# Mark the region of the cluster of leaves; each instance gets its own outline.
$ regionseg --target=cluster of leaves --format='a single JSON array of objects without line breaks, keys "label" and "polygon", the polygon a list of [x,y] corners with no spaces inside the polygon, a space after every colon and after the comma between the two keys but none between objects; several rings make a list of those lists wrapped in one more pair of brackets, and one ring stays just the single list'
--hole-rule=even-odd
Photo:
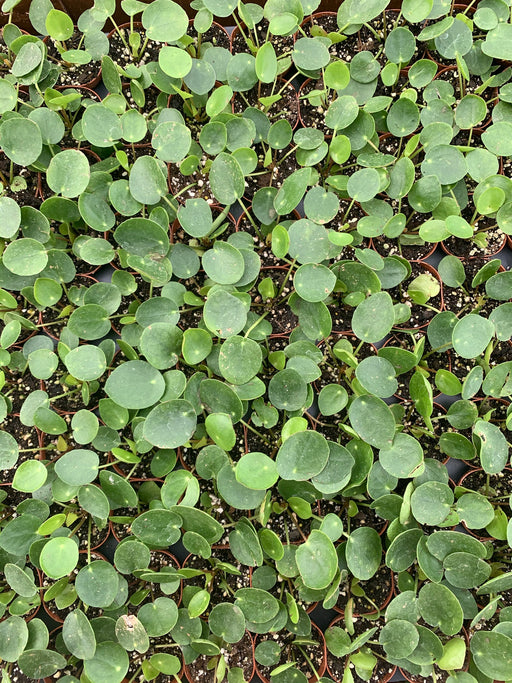
[{"label": "cluster of leaves", "polygon": [[[324,673],[310,652],[325,646],[307,611],[316,602],[345,616],[324,635],[329,655],[341,665],[343,683],[381,679],[396,666],[416,677],[446,676],[449,683],[512,680],[512,534],[510,481],[512,276],[493,255],[512,232],[512,68],[508,66],[512,10],[509,0],[480,0],[459,11],[444,0],[403,0],[401,12],[387,11],[388,0],[344,0],[326,28],[315,18],[316,0],[267,0],[263,7],[234,0],[193,0],[194,20],[173,0],[121,1],[129,22],[124,29],[114,23],[115,0],[98,0],[74,22],[48,0],[32,0],[29,15],[35,35],[24,34],[9,17],[3,31],[0,89],[0,422],[0,468],[8,485],[0,487],[0,652],[3,680],[57,676],[66,683],[178,679],[182,666],[203,667],[210,681],[240,683],[252,673],[251,634],[256,637],[255,664],[276,683],[303,683]],[[225,48],[215,16],[237,25],[241,48]],[[119,542],[110,561],[93,551],[110,528]],[[36,612],[41,603],[64,621],[56,638]],[[101,69],[104,97],[80,86],[94,65]],[[394,578],[397,590],[386,608],[373,597],[380,584]],[[440,241],[445,249],[436,270],[424,261]],[[472,468],[457,486],[450,478],[462,463]],[[234,655],[249,645],[249,670]],[[170,548],[181,557],[193,555],[183,566],[164,553]],[[4,0],[1,11],[12,14],[18,1]]]}]

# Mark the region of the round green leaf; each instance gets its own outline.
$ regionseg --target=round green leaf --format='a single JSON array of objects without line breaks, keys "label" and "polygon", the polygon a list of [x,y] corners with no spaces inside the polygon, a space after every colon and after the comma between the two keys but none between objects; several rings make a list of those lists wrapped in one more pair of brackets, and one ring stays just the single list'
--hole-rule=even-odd
[{"label": "round green leaf", "polygon": [[12,242],[8,245],[3,253],[3,266],[16,275],[25,276],[35,275],[39,273],[46,267],[48,260],[48,255],[43,245],[37,240],[29,238],[21,238]]},{"label": "round green leaf", "polygon": [[176,399],[162,403],[155,407],[149,414],[144,423],[144,438],[150,443],[161,448],[175,448],[185,444],[195,431],[197,419],[195,411],[191,403],[182,399]]},{"label": "round green leaf", "polygon": [[88,679],[97,683],[121,683],[127,673],[129,666],[129,659],[128,654],[124,648],[118,643],[111,641],[104,641],[97,644],[94,656],[84,662],[84,672]]},{"label": "round green leaf", "polygon": [[338,567],[336,551],[330,538],[324,532],[316,530],[312,530],[307,540],[298,547],[295,555],[295,559],[302,579],[307,587],[318,590],[327,588],[334,578]]},{"label": "round green leaf", "polygon": [[327,464],[329,457],[329,446],[326,440],[319,432],[309,431],[297,432],[288,437],[277,453],[276,464],[279,475],[284,479],[303,481],[319,474]]},{"label": "round green leaf", "polygon": [[28,493],[36,491],[42,487],[46,481],[48,472],[44,464],[38,460],[27,460],[19,465],[15,473],[12,483],[12,487],[16,490]]},{"label": "round green leaf", "polygon": [[352,531],[347,542],[346,549],[346,556],[348,567],[354,576],[361,580],[368,580],[375,574],[381,564],[382,556],[382,547],[380,537],[376,531],[369,527],[359,527]]},{"label": "round green leaf", "polygon": [[381,398],[387,398],[393,395],[398,389],[398,383],[395,376],[395,370],[392,364],[384,358],[374,356],[363,359],[356,368],[356,376],[363,387],[370,393]]},{"label": "round green leaf", "polygon": [[152,144],[158,158],[168,163],[179,163],[186,157],[190,149],[191,141],[191,134],[189,129],[184,124],[174,121],[168,121],[158,124],[153,133],[152,140]]},{"label": "round green leaf", "polygon": [[368,342],[376,342],[381,340],[390,332],[395,320],[395,315],[391,296],[386,292],[376,292],[359,304],[355,310],[352,319],[352,327],[354,332],[359,339]]},{"label": "round green leaf", "polygon": [[89,183],[90,177],[90,170],[88,160],[84,153],[77,150],[68,149],[60,152],[52,158],[48,167],[46,177],[49,187],[56,193],[69,198],[76,197],[85,191]]},{"label": "round green leaf", "polygon": [[53,579],[57,579],[69,575],[74,569],[78,561],[79,553],[78,545],[73,539],[66,537],[59,537],[51,539],[43,546],[39,560],[43,572],[49,577]]},{"label": "round green leaf", "polygon": [[41,132],[38,125],[29,119],[15,118],[4,120],[0,129],[0,146],[9,159],[20,166],[28,166],[35,162],[41,154],[42,148],[42,139]]},{"label": "round green leaf", "polygon": [[418,597],[418,606],[422,617],[429,625],[439,628],[446,636],[454,635],[459,632],[462,627],[463,619],[463,614],[462,607],[452,591],[445,586],[434,583],[427,583],[421,588]]},{"label": "round green leaf", "polygon": [[78,573],[75,580],[75,587],[79,598],[88,606],[105,608],[112,604],[117,594],[119,582],[117,573],[111,564],[103,560],[95,560],[81,569]]},{"label": "round green leaf", "polygon": [[64,360],[66,367],[72,376],[81,381],[90,381],[98,378],[103,374],[106,369],[107,364],[105,355],[101,348],[91,345],[81,345],[70,351],[66,356]]},{"label": "round green leaf", "polygon": [[332,291],[336,283],[336,277],[333,272],[326,267],[320,264],[307,263],[299,267],[294,276],[294,285],[299,296],[306,301],[313,302],[323,301]]},{"label": "round green leaf", "polygon": [[453,330],[452,342],[455,350],[462,358],[476,358],[485,350],[495,332],[494,325],[487,319],[479,315],[473,314],[469,314],[458,320]]},{"label": "round green leaf", "polygon": [[136,409],[147,408],[155,404],[161,397],[165,390],[165,382],[160,372],[145,361],[135,360],[126,362],[114,369],[105,385],[105,391],[119,406],[130,409]]},{"label": "round green leaf", "polygon": [[421,473],[420,471],[423,460],[423,451],[421,445],[415,438],[407,434],[401,433],[397,433],[393,439],[392,443],[382,448],[379,453],[379,460],[383,468],[390,474],[398,478],[408,478]]},{"label": "round green leaf", "polygon": [[225,340],[220,349],[218,362],[220,371],[226,380],[232,384],[241,385],[250,381],[257,373],[260,368],[262,359],[262,354],[261,347],[253,340],[247,338],[234,335]]},{"label": "round green leaf", "polygon": [[71,486],[78,486],[90,483],[95,479],[98,473],[99,459],[98,455],[94,451],[83,449],[73,449],[64,454],[55,464],[55,471],[59,478],[65,483]]},{"label": "round green leaf", "polygon": [[382,449],[390,447],[395,433],[395,421],[392,413],[388,406],[379,398],[369,395],[364,395],[356,398],[349,407],[349,419],[353,428],[365,442],[371,445]]},{"label": "round green leaf", "polygon": [[237,605],[229,603],[219,603],[211,610],[208,621],[209,626],[213,634],[223,639],[228,643],[236,643],[241,640],[245,632],[245,617],[243,612]]},{"label": "round green leaf", "polygon": [[506,680],[510,675],[510,671],[512,667],[512,638],[497,632],[484,630],[486,631],[477,631],[473,634],[470,645],[471,650],[476,666],[483,674],[491,679],[502,680]]},{"label": "round green leaf", "polygon": [[276,463],[264,453],[258,452],[251,452],[242,456],[238,462],[235,469],[237,480],[246,487],[252,489],[260,491],[261,490],[271,488],[277,481],[279,477],[277,470]]}]

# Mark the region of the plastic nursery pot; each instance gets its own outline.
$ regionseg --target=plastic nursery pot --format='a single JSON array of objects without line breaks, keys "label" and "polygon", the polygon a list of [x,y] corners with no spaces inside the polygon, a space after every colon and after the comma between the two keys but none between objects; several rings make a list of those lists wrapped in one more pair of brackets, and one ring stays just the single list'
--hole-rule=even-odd
[{"label": "plastic nursery pot", "polygon": [[[310,664],[304,660],[302,663],[301,669],[307,677],[308,683],[314,683],[320,679],[325,673],[327,666],[327,652],[324,635],[318,626],[313,622],[311,623],[312,631],[312,637],[316,638],[321,652],[318,656],[318,662],[314,662],[316,674],[312,672]],[[258,644],[266,640],[272,639],[279,644],[281,650],[286,657],[282,663],[291,661],[286,650],[286,643],[287,637],[282,630],[284,644],[273,638],[273,634],[268,634],[270,638],[265,638],[258,634],[254,640],[255,650]],[[264,683],[271,683],[272,677],[265,674],[271,671],[271,667],[263,667],[256,661],[256,673]],[[311,655],[307,658],[311,661]]]},{"label": "plastic nursery pot", "polygon": [[[335,683],[342,683],[346,665],[351,666],[343,657],[336,657],[327,650],[327,673],[332,678]],[[397,671],[397,667],[389,664],[382,658],[378,658],[376,668],[370,682],[387,683],[391,680]],[[336,627],[345,630],[344,617],[338,616],[329,624],[328,628]],[[375,622],[369,621],[366,628],[370,628]],[[351,668],[352,672],[355,673],[354,669]],[[358,681],[362,680],[357,678]]]},{"label": "plastic nursery pot", "polygon": [[[255,671],[254,648],[253,638],[247,630],[240,641],[230,646],[223,645],[222,654],[229,668],[238,667],[243,670],[243,680],[248,681],[252,680]],[[211,669],[208,668],[208,662],[216,659],[205,655],[200,655],[193,662],[184,666],[184,674],[189,683],[196,683],[200,681],[203,683],[213,683],[217,680],[215,666]]]},{"label": "plastic nursery pot", "polygon": [[298,91],[299,113],[299,120],[302,127],[311,127],[316,128],[324,133],[324,137],[327,141],[332,139],[332,130],[325,125],[324,118],[326,110],[331,101],[331,97],[329,95],[325,106],[316,107],[308,102],[304,97],[312,91],[323,87],[323,83],[322,78],[316,80],[308,77],[300,86]]},{"label": "plastic nursery pot", "polygon": [[[483,251],[475,247],[471,248],[471,240],[462,240],[459,238],[450,238],[455,246],[457,247],[465,242],[469,245],[468,257],[455,252],[457,251],[445,240],[440,243],[443,251],[447,254],[456,256],[463,261],[469,260],[473,258],[493,258],[499,255],[507,245],[508,236],[502,232],[501,238],[498,238],[495,246]],[[484,221],[487,217],[483,217]]]},{"label": "plastic nursery pot", "polygon": [[[192,17],[189,22],[189,26],[188,35],[194,39],[193,44],[196,50],[204,43],[210,43],[214,47],[222,47],[228,49],[231,47],[231,40],[230,33],[222,25],[215,21],[213,21],[211,27],[205,33],[198,34],[194,26],[194,20]],[[200,42],[199,41],[199,34],[201,37]]]},{"label": "plastic nursery pot", "polygon": [[[101,79],[101,63],[100,62],[95,66],[90,68],[90,64],[80,65],[70,65],[69,69],[63,69],[63,74],[67,82],[63,82],[60,75],[58,80],[61,86],[75,88],[73,87],[83,86],[93,89],[98,85]],[[55,58],[60,61],[65,62],[65,53],[59,54],[58,50],[54,47],[53,42],[50,36],[44,36],[43,41],[47,47],[49,53],[55,50]],[[78,32],[78,28],[74,26],[74,36]],[[84,70],[83,80],[80,81],[82,70]]]}]

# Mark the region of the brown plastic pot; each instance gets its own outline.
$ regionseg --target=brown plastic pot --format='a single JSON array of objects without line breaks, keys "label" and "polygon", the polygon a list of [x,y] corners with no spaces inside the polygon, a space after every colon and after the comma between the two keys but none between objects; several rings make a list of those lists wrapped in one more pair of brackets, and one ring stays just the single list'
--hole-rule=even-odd
[{"label": "brown plastic pot", "polygon": [[462,261],[470,260],[474,258],[481,258],[490,259],[495,257],[500,254],[507,245],[508,239],[511,239],[506,235],[504,234],[499,248],[491,252],[492,253],[477,254],[473,256],[466,257],[455,254],[446,243],[446,241],[442,241],[440,244],[442,249],[446,254],[450,255],[454,255]]},{"label": "brown plastic pot", "polygon": [[[94,76],[90,80],[83,83],[73,83],[64,84],[63,88],[67,88],[86,87],[92,89],[96,87],[99,83],[101,79],[101,72],[102,74],[101,64],[100,64]],[[43,36],[43,42],[48,46],[50,40],[50,36]],[[79,31],[76,25],[74,27],[75,31]],[[62,55],[61,56],[62,61],[65,61]],[[79,69],[81,65],[77,65]]]},{"label": "brown plastic pot", "polygon": [[[308,678],[308,683],[314,683],[320,679],[325,673],[327,665],[327,650],[325,642],[324,634],[316,624],[312,621],[311,625],[313,630],[318,638],[318,641],[323,651],[323,656],[321,665],[316,669],[318,676],[312,674]],[[271,683],[272,678],[267,678],[262,672],[257,662],[256,663],[256,673],[264,683]],[[257,646],[258,642],[262,638],[257,635],[254,640],[255,647]]]}]

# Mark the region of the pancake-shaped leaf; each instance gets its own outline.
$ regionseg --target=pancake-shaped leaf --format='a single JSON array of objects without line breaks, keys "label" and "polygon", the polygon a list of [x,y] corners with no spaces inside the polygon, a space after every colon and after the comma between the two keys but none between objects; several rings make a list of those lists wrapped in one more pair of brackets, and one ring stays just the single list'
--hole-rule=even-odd
[{"label": "pancake-shaped leaf", "polygon": [[259,452],[250,452],[242,456],[236,465],[236,477],[238,481],[248,488],[260,491],[264,489],[271,488],[277,481],[279,477],[275,462],[266,454]]},{"label": "pancake-shaped leaf", "polygon": [[0,130],[0,146],[8,158],[16,164],[23,166],[28,166],[35,162],[41,154],[42,148],[42,139],[41,132],[38,125],[34,122],[30,120],[17,117],[3,121]]},{"label": "pancake-shaped leaf", "polygon": [[461,357],[470,359],[478,357],[486,348],[495,332],[494,325],[488,319],[476,314],[468,314],[459,320],[453,328],[452,339],[453,346],[455,350]]},{"label": "pancake-shaped leaf", "polygon": [[147,205],[157,204],[163,196],[167,195],[167,179],[165,174],[157,160],[153,157],[147,156],[139,156],[132,166],[129,178],[129,187],[131,195],[135,200]]},{"label": "pancake-shaped leaf", "polygon": [[327,441],[319,432],[309,431],[297,432],[288,437],[277,453],[276,462],[278,473],[284,479],[300,481],[304,481],[321,473],[327,464],[329,457],[329,446]]},{"label": "pancake-shaped leaf", "polygon": [[389,657],[394,658],[404,659],[411,655],[419,643],[419,634],[418,630],[414,624],[404,619],[393,619],[385,624],[379,635],[379,641]]},{"label": "pancake-shaped leaf", "polygon": [[483,674],[491,679],[500,680],[505,680],[510,676],[510,672],[512,668],[512,639],[505,634],[494,631],[486,631],[476,631],[473,635],[470,645],[472,655],[476,666]]},{"label": "pancake-shaped leaf", "polygon": [[261,365],[262,357],[261,347],[252,339],[234,335],[230,337],[222,344],[219,355],[219,367],[224,378],[232,384],[241,385],[250,381],[257,373]]},{"label": "pancake-shaped leaf", "polygon": [[107,380],[105,387],[105,393],[121,407],[132,409],[147,408],[155,404],[161,397],[165,390],[165,382],[160,372],[146,361],[134,360],[126,362],[114,369]]},{"label": "pancake-shaped leaf", "polygon": [[38,460],[35,459],[31,460],[27,460],[19,465],[15,473],[12,483],[13,489],[27,493],[31,493],[36,491],[42,487],[47,480],[48,472],[44,464]]},{"label": "pancake-shaped leaf", "polygon": [[92,626],[83,611],[79,609],[75,609],[65,617],[62,630],[62,634],[64,642],[67,648],[73,655],[79,659],[86,660],[90,659],[94,656],[96,649],[96,638]]},{"label": "pancake-shaped leaf", "polygon": [[21,223],[21,210],[17,202],[13,199],[4,195],[3,197],[0,197],[0,238],[10,239],[15,236]]},{"label": "pancake-shaped leaf", "polygon": [[18,444],[12,435],[4,431],[0,432],[0,468],[3,470],[11,469],[15,465],[18,458],[19,450]]},{"label": "pancake-shaped leaf", "polygon": [[124,648],[118,643],[111,641],[104,641],[97,644],[96,650],[94,656],[84,662],[84,672],[88,679],[97,683],[120,683],[124,679],[129,667],[129,659],[128,654]]},{"label": "pancake-shaped leaf", "polygon": [[67,149],[60,152],[52,158],[48,167],[46,176],[48,184],[55,193],[70,198],[76,197],[85,191],[89,183],[90,177],[90,170],[88,160],[84,153],[77,150]]},{"label": "pancake-shaped leaf", "polygon": [[207,202],[201,198],[196,198],[192,199],[187,199],[184,206],[181,206],[178,212],[178,219],[185,232],[193,237],[204,237],[210,233],[213,225],[211,208]]},{"label": "pancake-shaped leaf", "polygon": [[184,124],[174,121],[167,121],[157,125],[152,136],[152,145],[155,150],[157,157],[167,163],[179,163],[186,157],[189,152],[191,143],[191,134],[189,129]]},{"label": "pancake-shaped leaf", "polygon": [[211,166],[209,178],[212,191],[216,199],[223,205],[228,206],[235,202],[243,196],[245,189],[245,184],[243,172],[237,160],[232,156],[221,151],[214,160]]},{"label": "pancake-shaped leaf", "polygon": [[99,378],[105,371],[107,366],[105,355],[101,348],[91,345],[81,345],[70,351],[66,356],[64,360],[66,367],[72,376],[81,381],[90,381]]},{"label": "pancake-shaped leaf", "polygon": [[62,481],[71,486],[78,486],[90,483],[97,477],[99,462],[99,457],[94,451],[82,449],[73,449],[64,454],[55,464],[55,471]]},{"label": "pancake-shaped leaf", "polygon": [[240,280],[244,272],[244,260],[240,251],[228,242],[216,241],[212,249],[207,250],[203,255],[202,260],[203,267],[208,277],[217,283],[223,285],[234,284]]},{"label": "pancake-shaped leaf", "polygon": [[161,509],[154,509],[143,513],[134,520],[132,526],[132,530],[135,536],[144,543],[150,546],[164,548],[175,543],[179,540],[181,534],[180,529],[182,521],[181,517],[177,514],[169,510]]},{"label": "pancake-shaped leaf", "polygon": [[48,261],[48,254],[43,244],[36,240],[31,238],[21,238],[12,242],[8,245],[3,253],[3,266],[16,275],[25,276],[35,275],[43,271]]},{"label": "pancake-shaped leaf", "polygon": [[298,546],[295,559],[302,579],[306,587],[318,590],[326,589],[335,577],[338,566],[336,551],[331,540],[326,534],[319,530],[313,529],[307,540]]},{"label": "pancake-shaped leaf", "polygon": [[110,147],[122,138],[123,131],[119,117],[110,109],[106,105],[93,103],[86,108],[81,121],[83,134],[88,141],[93,145],[97,147],[104,148]]},{"label": "pancake-shaped leaf", "polygon": [[316,302],[323,301],[332,291],[336,283],[336,277],[333,272],[326,267],[320,264],[306,263],[298,268],[294,276],[294,285],[297,292],[302,299],[311,302]]},{"label": "pancake-shaped leaf", "polygon": [[145,8],[142,14],[142,22],[148,38],[155,41],[172,43],[178,40],[185,35],[189,24],[188,17],[184,9],[177,3],[172,0],[156,0]]},{"label": "pancake-shaped leaf", "polygon": [[509,451],[507,441],[505,436],[498,425],[482,420],[478,420],[475,424],[473,430],[473,439],[480,457],[480,463],[486,473],[491,474],[495,474],[503,471],[507,463],[509,456]]},{"label": "pancake-shaped leaf", "polygon": [[226,338],[237,334],[245,327],[247,320],[247,309],[241,300],[223,289],[216,289],[209,294],[204,307],[204,321],[208,329],[222,338]]},{"label": "pancake-shaped leaf", "polygon": [[0,657],[7,662],[16,662],[22,653],[28,641],[29,633],[27,625],[21,617],[17,616],[11,616],[0,623]]},{"label": "pancake-shaped leaf", "polygon": [[374,342],[379,341],[385,337],[390,331],[395,321],[395,314],[391,297],[387,292],[376,292],[359,304],[355,310],[352,319],[352,327],[354,332],[359,339],[368,342]]},{"label": "pancake-shaped leaf", "polygon": [[494,520],[494,510],[491,504],[486,497],[478,493],[471,492],[464,494],[458,499],[456,509],[459,519],[463,521],[469,529],[483,529]]},{"label": "pancake-shaped leaf", "polygon": [[362,440],[371,445],[382,449],[390,447],[395,433],[395,421],[392,413],[388,406],[379,398],[369,395],[364,395],[356,398],[349,407],[349,416],[350,422],[353,428],[359,435]]},{"label": "pancake-shaped leaf", "polygon": [[240,607],[235,604],[227,603],[219,603],[214,607],[210,613],[208,621],[209,626],[213,634],[223,639],[228,643],[238,643],[242,638],[245,631],[245,617]]},{"label": "pancake-shaped leaf", "polygon": [[443,585],[432,583],[423,585],[419,592],[418,599],[418,605],[422,618],[431,626],[439,628],[446,636],[454,635],[459,632],[462,627],[463,621],[463,614],[461,606],[453,592]]},{"label": "pancake-shaped leaf", "polygon": [[415,438],[408,434],[401,433],[397,433],[391,443],[381,449],[379,453],[379,461],[384,469],[390,474],[398,478],[407,478],[419,475],[422,471],[423,459],[423,451],[420,443]]},{"label": "pancake-shaped leaf", "polygon": [[347,564],[352,574],[361,580],[367,580],[374,576],[380,565],[382,558],[382,546],[380,537],[376,531],[369,527],[360,527],[352,531],[347,542],[346,551]]},{"label": "pancake-shaped leaf", "polygon": [[151,411],[144,422],[144,438],[150,443],[161,448],[175,448],[184,444],[189,440],[196,428],[197,418],[194,408],[188,401],[181,399],[174,399],[160,404]]},{"label": "pancake-shaped leaf", "polygon": [[444,522],[450,511],[454,498],[451,488],[446,484],[436,481],[427,481],[414,490],[411,497],[411,508],[413,515],[417,522],[428,525],[437,526]]},{"label": "pancake-shaped leaf", "polygon": [[77,543],[73,539],[66,537],[51,538],[43,547],[39,559],[43,571],[49,578],[56,579],[69,575],[75,568],[77,564],[79,555],[79,551]]},{"label": "pancake-shaped leaf", "polygon": [[312,477],[311,481],[314,486],[325,495],[334,494],[340,491],[349,483],[355,460],[348,449],[335,442],[328,441],[329,451],[329,458],[325,467],[319,474]]},{"label": "pancake-shaped leaf", "polygon": [[247,620],[254,623],[264,623],[276,616],[279,610],[279,604],[277,599],[267,591],[257,588],[241,588],[235,592],[235,603],[242,611]]},{"label": "pancake-shaped leaf", "polygon": [[395,376],[395,370],[393,366],[389,361],[381,357],[374,356],[363,359],[356,368],[356,377],[366,391],[381,398],[387,398],[393,395],[398,389],[398,383]]},{"label": "pancake-shaped leaf", "polygon": [[447,556],[443,563],[445,571],[445,576],[448,582],[455,587],[471,589],[480,586],[488,579],[491,572],[491,566],[483,560],[469,553],[463,552],[455,552]]}]

